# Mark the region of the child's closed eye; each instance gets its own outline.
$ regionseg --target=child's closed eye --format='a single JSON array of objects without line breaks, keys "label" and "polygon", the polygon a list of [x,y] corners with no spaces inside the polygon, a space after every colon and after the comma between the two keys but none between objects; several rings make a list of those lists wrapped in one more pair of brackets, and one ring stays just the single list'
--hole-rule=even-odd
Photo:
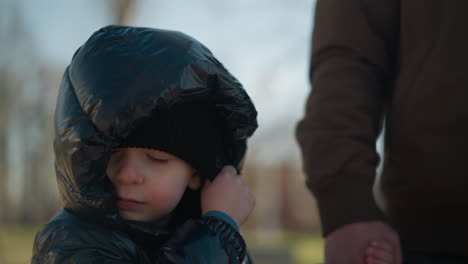
[{"label": "child's closed eye", "polygon": [[156,157],[152,155],[147,154],[146,156],[151,160],[157,162],[163,163],[167,163],[169,160],[164,158]]}]

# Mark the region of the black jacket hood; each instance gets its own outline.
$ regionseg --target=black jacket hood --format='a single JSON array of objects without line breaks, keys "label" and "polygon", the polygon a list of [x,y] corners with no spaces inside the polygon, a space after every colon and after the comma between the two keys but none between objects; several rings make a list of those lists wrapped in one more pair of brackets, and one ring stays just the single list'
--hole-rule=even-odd
[{"label": "black jacket hood", "polygon": [[[56,174],[60,192],[66,208],[74,210],[84,209],[93,214],[97,212],[111,218],[118,217],[112,201],[114,196],[111,184],[106,175],[106,166],[111,151],[140,124],[151,117],[151,113],[157,109],[168,109],[179,104],[192,102],[210,105],[218,118],[223,121],[223,128],[230,139],[226,147],[231,156],[232,164],[239,167],[246,150],[246,141],[257,127],[255,108],[241,84],[230,74],[205,46],[196,40],[180,32],[147,28],[130,27],[113,25],[98,30],[76,52],[64,73],[58,97],[55,115],[55,138],[54,147],[56,159]],[[216,164],[219,170],[225,164]]]}]

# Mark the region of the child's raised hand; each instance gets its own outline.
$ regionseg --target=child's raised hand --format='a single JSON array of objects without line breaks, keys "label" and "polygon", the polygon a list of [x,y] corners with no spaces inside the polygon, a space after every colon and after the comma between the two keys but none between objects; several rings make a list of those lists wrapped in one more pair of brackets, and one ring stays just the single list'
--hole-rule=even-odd
[{"label": "child's raised hand", "polygon": [[243,224],[250,214],[255,206],[255,199],[247,186],[239,175],[237,175],[235,168],[231,166],[225,166],[217,176],[213,182],[207,181],[201,193],[201,200],[202,212],[204,213],[215,210],[224,212],[232,218],[236,223],[239,226]]},{"label": "child's raised hand", "polygon": [[372,241],[365,251],[366,257],[366,264],[391,264],[395,263],[394,251],[393,250],[392,246],[388,243],[384,241]]}]

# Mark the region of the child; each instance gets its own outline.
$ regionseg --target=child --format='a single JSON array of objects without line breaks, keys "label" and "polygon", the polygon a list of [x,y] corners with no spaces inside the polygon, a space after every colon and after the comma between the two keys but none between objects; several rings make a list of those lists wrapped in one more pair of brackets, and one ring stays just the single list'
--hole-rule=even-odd
[{"label": "child", "polygon": [[242,86],[213,56],[211,52],[199,42],[181,32],[122,26],[108,26],[94,33],[86,43],[78,49],[64,75],[59,92],[55,116],[56,136],[54,144],[57,180],[64,206],[35,236],[32,263],[235,263],[251,263],[243,240],[237,227],[244,222],[254,207],[254,198],[237,174],[246,151],[246,141],[257,127],[255,108]]}]

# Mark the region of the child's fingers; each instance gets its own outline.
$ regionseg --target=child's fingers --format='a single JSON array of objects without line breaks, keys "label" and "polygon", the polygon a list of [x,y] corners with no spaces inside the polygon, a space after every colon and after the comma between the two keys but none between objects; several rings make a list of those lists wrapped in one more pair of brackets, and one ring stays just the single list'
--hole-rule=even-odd
[{"label": "child's fingers", "polygon": [[371,246],[377,248],[379,248],[385,251],[392,252],[393,250],[392,246],[388,243],[387,242],[373,241],[372,243],[371,241]]},{"label": "child's fingers", "polygon": [[372,257],[376,259],[384,261],[386,263],[392,263],[393,261],[393,254],[392,252],[387,250],[383,250],[382,248],[379,248],[371,246],[366,249],[366,253],[368,257]]},{"label": "child's fingers", "polygon": [[228,166],[224,166],[220,173],[221,174],[229,174],[236,175],[237,173],[236,169],[231,165],[226,165]]},{"label": "child's fingers", "polygon": [[[226,180],[233,177],[236,176],[237,171],[236,170],[233,166],[229,165],[225,166],[224,166],[214,180],[212,182],[210,179],[206,179],[205,182],[204,187],[202,188],[206,189],[213,184],[214,181],[215,183],[216,184],[220,184],[220,182],[224,182],[228,181],[230,180]],[[241,177],[235,177],[236,179]]]}]

